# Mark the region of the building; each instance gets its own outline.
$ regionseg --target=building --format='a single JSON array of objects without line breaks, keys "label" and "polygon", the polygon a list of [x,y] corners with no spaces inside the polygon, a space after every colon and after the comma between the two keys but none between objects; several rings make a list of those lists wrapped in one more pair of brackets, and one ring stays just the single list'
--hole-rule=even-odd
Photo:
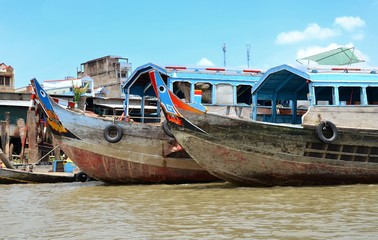
[{"label": "building", "polygon": [[132,69],[130,64],[127,58],[123,58],[118,56],[104,56],[106,57],[97,58],[81,64],[81,69],[77,73],[77,77],[81,78],[86,75],[90,76],[94,81],[94,89],[97,96],[109,98],[120,98],[124,96],[121,87],[130,75]]},{"label": "building", "polygon": [[10,66],[5,65],[7,64],[2,63],[0,65],[0,92],[14,92],[14,69]]},{"label": "building", "polygon": [[73,90],[73,86],[82,87],[88,86],[87,92],[82,95],[87,96],[95,96],[94,91],[93,80],[91,77],[87,76],[83,76],[82,78],[78,78],[66,77],[65,79],[59,80],[45,80],[43,83],[43,87],[46,92],[50,95],[63,95],[72,96],[74,95]]},{"label": "building", "polygon": [[21,152],[22,145],[19,126],[24,126],[27,120],[27,111],[30,105],[31,94],[16,93],[8,92],[0,92],[0,126],[1,124],[0,133],[0,147],[7,157],[11,159],[13,154],[18,156]]}]

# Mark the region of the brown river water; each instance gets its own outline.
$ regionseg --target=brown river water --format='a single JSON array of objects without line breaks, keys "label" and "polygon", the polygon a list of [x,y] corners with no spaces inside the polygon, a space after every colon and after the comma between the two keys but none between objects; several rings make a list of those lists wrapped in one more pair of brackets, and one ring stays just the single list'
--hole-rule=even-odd
[{"label": "brown river water", "polygon": [[193,184],[181,185],[133,185],[115,186],[97,182],[77,183],[22,185],[0,185],[0,210],[1,214],[0,239],[365,239],[378,239],[378,185],[363,185],[320,187],[291,187],[251,188],[237,187],[228,183]]}]

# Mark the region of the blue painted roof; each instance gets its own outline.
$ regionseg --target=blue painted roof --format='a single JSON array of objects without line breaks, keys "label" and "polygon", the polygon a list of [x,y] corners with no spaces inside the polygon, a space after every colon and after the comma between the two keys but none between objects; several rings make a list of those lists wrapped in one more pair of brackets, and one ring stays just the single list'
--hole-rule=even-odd
[{"label": "blue painted roof", "polygon": [[135,69],[128,79],[122,87],[124,90],[128,88],[134,84],[136,82],[134,81],[140,80],[140,79],[142,75],[147,73],[147,79],[145,79],[146,82],[150,82],[149,75],[148,77],[148,72],[153,71],[151,70],[156,70],[160,72],[160,74],[167,75],[167,71],[163,68],[155,64],[151,63],[147,63],[147,64],[142,65]]},{"label": "blue painted roof", "polygon": [[282,65],[269,69],[253,87],[252,94],[257,92],[262,95],[266,94],[269,95],[281,93],[279,94],[283,95],[291,95],[297,92],[306,86],[306,82],[310,77],[308,73],[288,65]]},{"label": "blue painted roof", "polygon": [[368,73],[360,73],[356,72],[350,73],[345,73],[328,72],[324,73],[310,73],[310,80],[315,83],[318,82],[325,82],[336,83],[340,82],[351,83],[353,82],[358,83],[369,83],[367,82],[373,83],[377,83],[378,81],[378,74]]},{"label": "blue painted roof", "polygon": [[199,69],[195,69],[191,71],[180,71],[168,72],[169,82],[186,81],[194,83],[199,82],[211,82],[212,84],[227,83],[236,86],[242,84],[250,84],[251,82],[256,83],[260,78],[262,74],[253,74],[255,75],[243,73],[242,71],[234,71],[220,72],[208,71]]},{"label": "blue painted roof", "polygon": [[365,72],[359,71],[352,72],[332,71],[332,69],[324,71],[307,72],[307,69],[303,70],[287,65],[281,65],[276,67],[269,69],[253,87],[252,94],[258,93],[260,95],[270,95],[274,94],[278,96],[283,95],[287,96],[304,91],[303,87],[308,87],[307,82],[313,86],[327,85],[330,86],[338,86],[353,85],[353,84],[361,86],[366,85],[371,85],[378,86],[378,73],[366,71]]}]

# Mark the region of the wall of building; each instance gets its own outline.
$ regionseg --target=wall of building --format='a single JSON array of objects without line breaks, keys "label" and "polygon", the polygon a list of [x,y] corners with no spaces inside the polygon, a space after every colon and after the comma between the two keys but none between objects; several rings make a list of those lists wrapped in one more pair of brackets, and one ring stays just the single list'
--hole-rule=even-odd
[{"label": "wall of building", "polygon": [[10,66],[8,66],[3,63],[1,63],[0,66],[0,92],[14,92],[14,69]]},{"label": "wall of building", "polygon": [[131,72],[131,66],[129,63],[127,58],[125,58],[114,56],[108,56],[96,59],[81,64],[81,71],[78,72],[78,79],[87,75],[94,79],[94,88],[103,88],[103,97],[118,98],[122,97],[121,85],[128,77]]}]

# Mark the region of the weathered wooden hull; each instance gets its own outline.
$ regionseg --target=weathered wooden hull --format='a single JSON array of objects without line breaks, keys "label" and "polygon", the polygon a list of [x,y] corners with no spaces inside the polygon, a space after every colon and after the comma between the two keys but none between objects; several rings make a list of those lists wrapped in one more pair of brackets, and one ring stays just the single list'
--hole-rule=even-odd
[{"label": "weathered wooden hull", "polygon": [[211,175],[201,167],[183,151],[171,153],[174,139],[167,136],[162,129],[161,125],[119,122],[116,124],[122,128],[123,136],[119,142],[113,143],[108,142],[104,137],[104,129],[114,121],[98,117],[91,117],[65,109],[54,103],[54,110],[61,121],[63,126],[75,135],[79,137],[79,139],[69,137],[56,134],[54,135],[57,140],[60,147],[79,168],[93,178],[104,182],[116,184],[139,183],[193,183],[219,181],[219,179]]},{"label": "weathered wooden hull", "polygon": [[74,174],[69,173],[49,172],[33,172],[14,169],[0,168],[0,184],[4,184],[25,183],[51,183],[70,182],[74,182],[75,180]]},{"label": "weathered wooden hull", "polygon": [[198,163],[212,174],[224,180],[243,186],[278,186],[329,185],[367,183],[378,183],[378,131],[368,130],[339,129],[339,137],[331,144],[325,144],[318,139],[314,128],[306,128],[295,126],[285,126],[232,118],[211,114],[198,114],[180,109],[180,113],[188,120],[207,132],[207,134],[200,133],[172,125],[172,133],[178,141]]},{"label": "weathered wooden hull", "polygon": [[215,178],[201,168],[199,168],[196,162],[192,160],[179,160],[166,158],[165,160],[152,157],[144,157],[142,161],[135,161],[131,156],[141,157],[134,153],[127,154],[123,157],[117,156],[112,156],[108,154],[101,153],[86,144],[79,144],[79,147],[74,145],[70,145],[69,141],[63,140],[60,144],[63,151],[69,156],[73,156],[77,165],[90,176],[96,179],[109,183],[117,184],[140,183],[145,183],[149,184],[154,183],[191,183],[215,181]]}]

